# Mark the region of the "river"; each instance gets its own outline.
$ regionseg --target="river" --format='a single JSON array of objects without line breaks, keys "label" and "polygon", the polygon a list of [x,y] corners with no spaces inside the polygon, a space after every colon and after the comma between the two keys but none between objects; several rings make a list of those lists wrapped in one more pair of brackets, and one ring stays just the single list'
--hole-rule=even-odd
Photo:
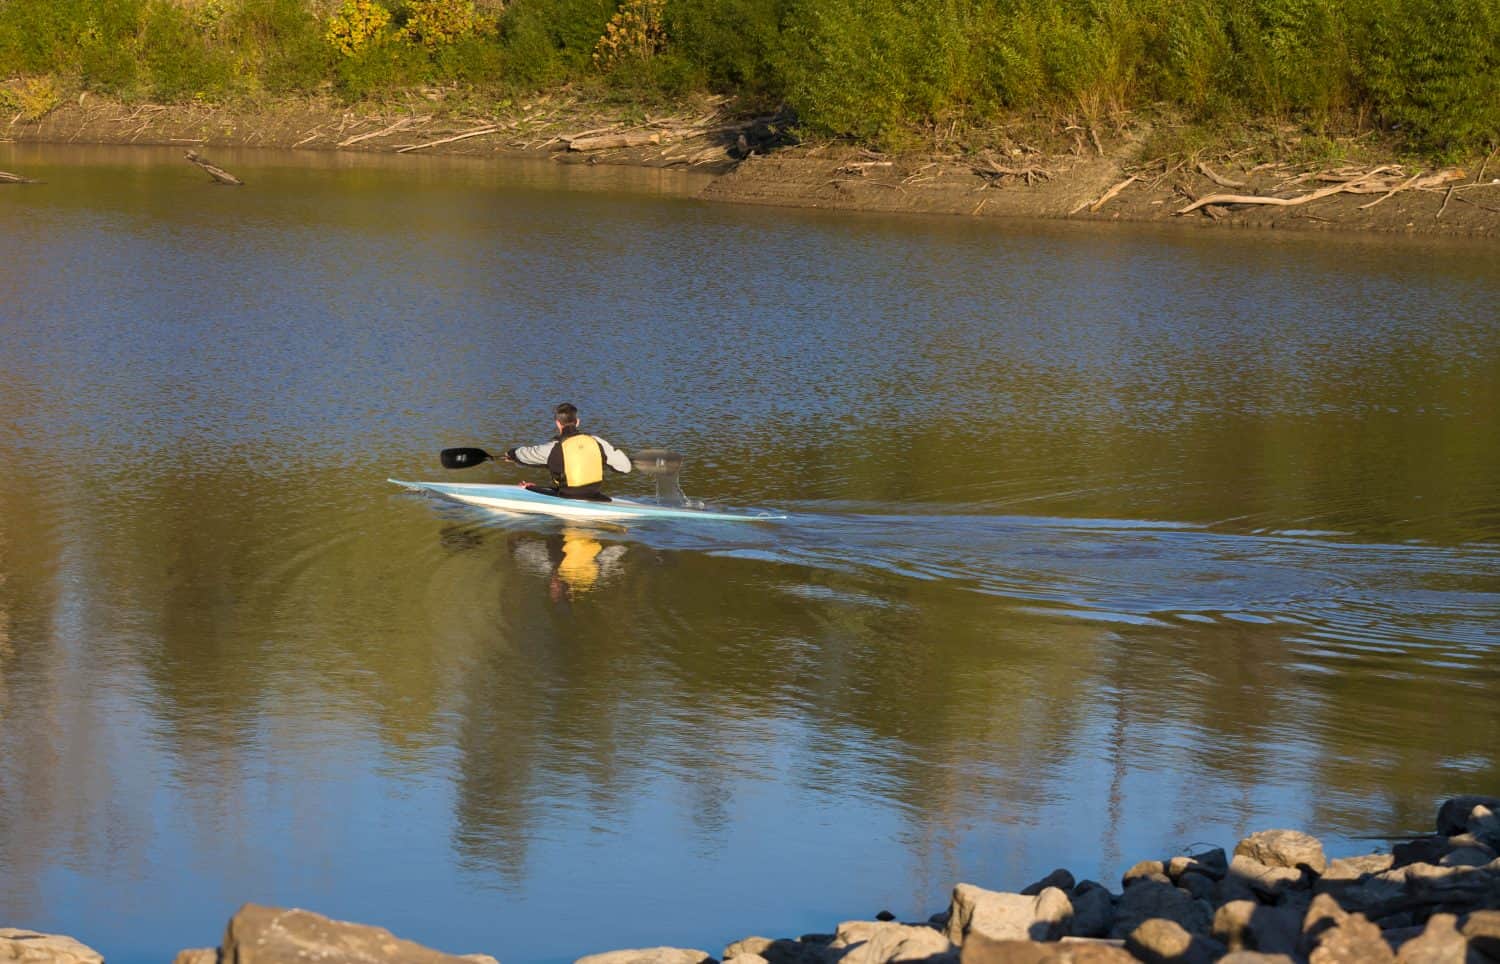
[{"label": "river", "polygon": [[[1500,788],[1500,260],[1486,243],[840,214],[713,205],[692,198],[704,179],[678,173],[436,158],[209,151],[248,186],[216,187],[174,149],[0,145],[0,166],[47,182],[0,187],[0,923],[78,936],[116,964],[165,960],[183,946],[212,946],[241,902],[306,907],[436,946],[526,964],[630,945],[721,946],[751,933],[794,936],[888,908],[906,919],[939,911],[956,881],[1015,890],[1059,865],[1117,886],[1129,864],[1279,825],[1321,834],[1333,853],[1368,852],[1368,836],[1427,830],[1443,797]],[[777,510],[785,522],[588,528],[496,516],[400,490],[386,478],[489,481],[537,478],[506,466],[444,472],[438,449],[541,441],[560,400],[618,446],[680,451],[687,494],[721,506]],[[650,494],[649,479],[616,480],[616,494]]]}]

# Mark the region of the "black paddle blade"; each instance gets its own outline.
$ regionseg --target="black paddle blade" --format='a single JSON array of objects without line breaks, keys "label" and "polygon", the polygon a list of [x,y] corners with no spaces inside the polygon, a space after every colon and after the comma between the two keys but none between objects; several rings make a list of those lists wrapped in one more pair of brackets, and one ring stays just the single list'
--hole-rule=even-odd
[{"label": "black paddle blade", "polygon": [[440,452],[440,459],[443,467],[449,469],[461,469],[478,465],[493,458],[490,454],[480,448],[446,448]]}]

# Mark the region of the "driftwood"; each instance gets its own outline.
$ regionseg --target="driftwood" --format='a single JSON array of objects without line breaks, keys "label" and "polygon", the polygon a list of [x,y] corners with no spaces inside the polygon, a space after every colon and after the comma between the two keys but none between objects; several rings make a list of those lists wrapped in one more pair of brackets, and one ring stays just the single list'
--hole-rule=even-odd
[{"label": "driftwood", "polygon": [[410,145],[397,149],[396,153],[405,153],[479,136],[496,133],[503,129],[501,126],[492,125],[474,129],[452,136],[414,145]]},{"label": "driftwood", "polygon": [[1248,186],[1248,182],[1242,181],[1236,181],[1222,176],[1210,169],[1206,163],[1200,162],[1197,167],[1201,173],[1210,180],[1222,187],[1233,188],[1242,188]]},{"label": "driftwood", "polygon": [[1020,167],[1006,167],[999,164],[987,150],[980,154],[986,165],[982,167],[977,166],[972,169],[974,173],[992,183],[999,182],[1008,176],[1022,179],[1029,185],[1034,179],[1043,180],[1049,179],[1053,176],[1052,172],[1043,168],[1028,165]]},{"label": "driftwood", "polygon": [[392,124],[380,130],[352,136],[338,143],[336,147],[343,148],[365,140],[395,133],[418,121],[427,121],[427,117],[416,118],[404,117]]},{"label": "driftwood", "polygon": [[1115,184],[1096,200],[1084,200],[1069,212],[1070,215],[1078,213],[1086,208],[1092,213],[1096,213],[1102,206],[1115,197],[1129,185],[1140,178],[1136,175],[1132,175],[1125,179]]},{"label": "driftwood", "polygon": [[244,181],[209,162],[194,151],[186,151],[183,157],[203,169],[215,182],[230,185],[243,185]]},{"label": "driftwood", "polygon": [[1291,198],[1281,198],[1272,196],[1216,194],[1201,198],[1174,213],[1181,215],[1214,204],[1237,204],[1295,206],[1340,193],[1390,195],[1409,188],[1424,189],[1433,188],[1465,176],[1462,171],[1450,170],[1423,177],[1419,175],[1403,182],[1383,178],[1379,175],[1398,169],[1383,166],[1363,175],[1345,175],[1342,171],[1318,176],[1346,178],[1319,189]]},{"label": "driftwood", "polygon": [[22,184],[39,183],[32,179],[4,171],[0,171],[0,183],[15,183]]},{"label": "driftwood", "polygon": [[564,138],[568,150],[582,152],[608,149],[636,147],[660,144],[662,140],[661,132],[641,131],[585,137]]}]

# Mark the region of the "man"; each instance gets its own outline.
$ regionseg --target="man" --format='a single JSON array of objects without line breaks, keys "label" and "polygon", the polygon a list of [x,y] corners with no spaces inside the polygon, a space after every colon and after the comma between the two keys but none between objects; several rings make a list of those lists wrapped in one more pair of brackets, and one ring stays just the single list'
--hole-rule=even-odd
[{"label": "man", "polygon": [[522,486],[533,491],[565,498],[610,501],[601,491],[605,467],[619,473],[630,473],[631,463],[627,455],[603,439],[582,433],[579,429],[578,409],[570,403],[562,403],[555,408],[555,422],[558,434],[549,442],[537,445],[511,448],[505,454],[505,459],[522,465],[545,466],[552,475],[553,487],[542,487],[523,481]]}]

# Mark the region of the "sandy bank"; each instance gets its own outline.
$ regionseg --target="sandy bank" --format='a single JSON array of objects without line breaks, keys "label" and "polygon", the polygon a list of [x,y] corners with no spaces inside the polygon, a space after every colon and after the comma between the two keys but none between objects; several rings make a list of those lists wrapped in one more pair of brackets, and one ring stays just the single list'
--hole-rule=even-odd
[{"label": "sandy bank", "polygon": [[[784,119],[746,116],[725,98],[699,97],[658,114],[585,102],[564,93],[481,113],[415,97],[401,107],[346,107],[318,100],[285,101],[256,110],[193,105],[127,105],[88,99],[56,109],[37,121],[15,120],[0,130],[0,140],[63,143],[176,145],[206,151],[222,146],[392,153],[436,153],[482,157],[548,157],[558,162],[682,168],[720,175],[702,192],[706,199],[726,202],[868,211],[984,217],[1173,223],[1197,227],[1239,227],[1500,238],[1500,158],[1481,159],[1472,171],[1365,159],[1359,165],[1282,161],[1248,149],[1214,156],[1211,165],[1200,157],[1139,162],[1143,131],[1124,130],[1088,139],[1055,137],[1038,148],[1023,144],[1006,150],[882,155],[839,143],[799,144],[786,134]],[[1318,194],[1299,204],[1210,203],[1185,214],[1183,209],[1213,194],[1298,200]],[[1360,190],[1323,195],[1342,180]]]}]

